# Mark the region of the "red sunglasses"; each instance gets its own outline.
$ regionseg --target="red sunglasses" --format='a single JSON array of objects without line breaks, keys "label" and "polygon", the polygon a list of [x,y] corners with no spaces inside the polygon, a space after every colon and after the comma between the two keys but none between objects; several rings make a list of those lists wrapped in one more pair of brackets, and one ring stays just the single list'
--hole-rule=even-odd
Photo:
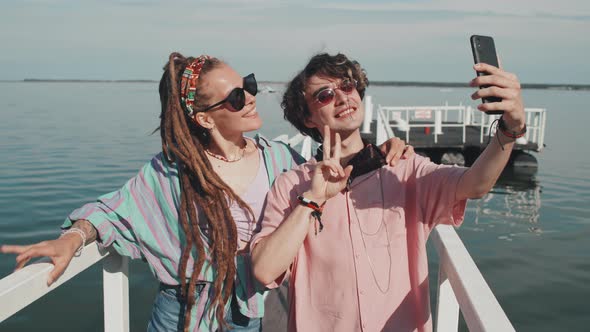
[{"label": "red sunglasses", "polygon": [[357,86],[357,81],[353,79],[345,79],[340,82],[340,84],[335,88],[330,87],[322,88],[314,93],[313,96],[318,103],[325,105],[331,103],[334,99],[336,94],[335,90],[339,89],[347,95],[351,94],[355,90]]}]

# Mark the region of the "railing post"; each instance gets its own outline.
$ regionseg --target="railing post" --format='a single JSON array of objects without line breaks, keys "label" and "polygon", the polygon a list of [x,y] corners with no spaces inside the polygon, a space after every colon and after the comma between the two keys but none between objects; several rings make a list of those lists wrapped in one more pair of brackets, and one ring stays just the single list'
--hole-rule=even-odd
[{"label": "railing post", "polygon": [[443,268],[443,264],[447,264],[447,258],[440,257],[438,278],[437,299],[435,319],[435,331],[440,332],[454,332],[458,331],[459,313],[460,307],[448,278]]},{"label": "railing post", "polygon": [[435,109],[434,112],[435,121],[434,126],[434,142],[438,144],[438,135],[442,135],[443,134],[442,127],[442,116],[441,112],[443,112],[439,109]]},{"label": "railing post", "polygon": [[544,109],[543,108],[541,122],[540,127],[541,125],[540,134],[540,138],[538,144],[538,151],[541,151],[544,147],[544,141],[546,122],[546,110]]},{"label": "railing post", "polygon": [[370,96],[365,96],[365,111],[363,124],[362,129],[362,133],[366,134],[371,133],[371,128],[370,128],[373,116],[373,110],[372,97]]},{"label": "railing post", "polygon": [[104,305],[104,332],[129,332],[129,299],[128,266],[129,258],[113,254],[105,258],[103,265],[103,283]]},{"label": "railing post", "polygon": [[541,122],[541,114],[542,113],[538,112],[536,114],[535,112],[535,117],[533,119],[533,125],[535,128],[531,136],[533,136],[533,139],[538,145],[539,141],[539,125]]},{"label": "railing post", "polygon": [[377,145],[381,144],[387,140],[387,135],[385,127],[387,125],[389,125],[384,118],[385,117],[384,112],[386,112],[383,108],[379,107],[378,107],[377,111],[376,132],[376,143]]},{"label": "railing post", "polygon": [[406,116],[406,122],[408,125],[408,130],[406,132],[406,143],[408,144],[410,142],[410,138],[409,136],[411,129],[411,127],[409,115],[409,110],[405,110]]}]

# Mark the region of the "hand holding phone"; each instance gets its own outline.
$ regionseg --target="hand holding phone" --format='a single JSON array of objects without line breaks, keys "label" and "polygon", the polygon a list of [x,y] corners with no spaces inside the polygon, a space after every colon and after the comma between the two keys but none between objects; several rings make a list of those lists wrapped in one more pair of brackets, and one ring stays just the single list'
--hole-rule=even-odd
[{"label": "hand holding phone", "polygon": [[[499,64],[494,42],[493,38],[488,36],[472,35],[470,38],[470,42],[474,60],[475,63],[486,63],[499,68]],[[484,97],[482,99],[483,103],[488,103],[501,102],[502,99],[498,97]],[[502,114],[505,112],[496,110],[487,112],[485,114]],[[488,75],[490,73],[482,72],[477,71],[477,76]],[[487,86],[480,86],[480,89],[489,87]]]}]

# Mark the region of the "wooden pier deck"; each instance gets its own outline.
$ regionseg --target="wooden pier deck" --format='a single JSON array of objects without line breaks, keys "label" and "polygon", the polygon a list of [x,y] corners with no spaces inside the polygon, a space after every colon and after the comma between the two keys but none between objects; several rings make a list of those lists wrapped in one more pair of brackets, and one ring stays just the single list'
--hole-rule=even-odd
[{"label": "wooden pier deck", "polygon": [[289,301],[288,303],[288,290],[285,284],[277,289],[271,290],[265,302],[265,313],[262,324],[263,328],[263,331],[272,332],[281,332],[287,330]]}]

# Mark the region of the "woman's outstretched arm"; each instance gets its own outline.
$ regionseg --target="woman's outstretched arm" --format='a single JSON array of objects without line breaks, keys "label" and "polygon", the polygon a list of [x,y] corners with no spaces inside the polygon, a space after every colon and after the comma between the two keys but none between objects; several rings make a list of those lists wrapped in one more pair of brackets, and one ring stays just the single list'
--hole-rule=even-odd
[{"label": "woman's outstretched arm", "polygon": [[[17,255],[15,271],[22,268],[32,259],[38,257],[46,257],[50,258],[54,265],[54,269],[50,273],[47,282],[48,286],[52,284],[66,269],[77,251],[83,244],[83,237],[76,231],[65,233],[57,239],[45,241],[30,245],[4,245],[0,246],[0,253]],[[85,244],[91,243],[97,239],[97,232],[93,225],[87,220],[77,220],[71,228],[81,230],[85,235]]]}]

